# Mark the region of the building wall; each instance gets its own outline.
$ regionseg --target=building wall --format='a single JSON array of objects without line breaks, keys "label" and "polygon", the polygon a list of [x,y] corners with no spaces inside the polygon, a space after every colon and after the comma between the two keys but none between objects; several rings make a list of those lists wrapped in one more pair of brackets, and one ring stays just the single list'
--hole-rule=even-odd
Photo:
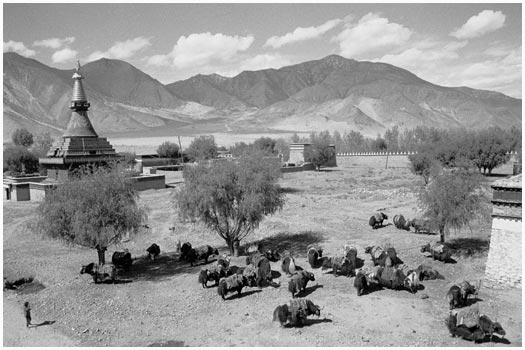
[{"label": "building wall", "polygon": [[489,287],[502,289],[511,287],[522,288],[522,220],[512,220],[505,218],[493,218],[489,253],[485,273],[484,285]]},{"label": "building wall", "polygon": [[388,165],[388,168],[405,168],[409,166],[410,162],[408,158],[409,154],[392,154],[388,155],[388,164],[387,161],[387,155],[378,153],[356,154],[344,154],[339,153],[337,156],[337,160],[338,166],[347,167],[361,167],[384,168]]},{"label": "building wall", "polygon": [[136,190],[141,191],[153,189],[161,189],[166,188],[165,179],[165,174],[160,174],[158,175],[154,175],[134,177],[135,181],[136,179],[134,186]]}]

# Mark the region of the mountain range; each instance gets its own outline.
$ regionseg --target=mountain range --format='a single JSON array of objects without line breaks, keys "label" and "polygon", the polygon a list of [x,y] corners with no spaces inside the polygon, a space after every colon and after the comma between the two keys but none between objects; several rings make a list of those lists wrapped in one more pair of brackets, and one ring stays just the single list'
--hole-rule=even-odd
[{"label": "mountain range", "polygon": [[[442,128],[462,127],[479,128],[496,125],[503,128],[521,125],[521,100],[497,92],[473,89],[466,87],[445,87],[432,84],[401,68],[388,64],[351,60],[333,54],[321,59],[275,69],[242,72],[231,79],[215,74],[194,76],[188,79],[165,85],[128,63],[120,60],[101,59],[82,66],[83,83],[91,106],[88,115],[99,135],[189,135],[198,133],[229,132],[245,133],[250,132],[307,132],[328,130],[341,132],[355,130],[366,136],[374,136],[394,126],[404,129],[424,125]],[[55,136],[61,136],[72,112],[68,108],[72,92],[74,70],[59,70],[14,53],[4,53],[3,140],[9,139],[15,129],[23,127],[34,133],[49,132]]]}]

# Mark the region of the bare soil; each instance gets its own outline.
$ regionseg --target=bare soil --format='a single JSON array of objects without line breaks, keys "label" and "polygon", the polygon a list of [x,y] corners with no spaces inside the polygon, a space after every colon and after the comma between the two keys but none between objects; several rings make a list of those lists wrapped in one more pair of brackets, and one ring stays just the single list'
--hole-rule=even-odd
[{"label": "bare soil", "polygon": [[[194,246],[209,244],[218,247],[220,252],[227,252],[225,244],[216,234],[199,225],[180,222],[170,199],[182,182],[181,173],[166,173],[171,188],[141,192],[140,203],[150,208],[147,233],[109,249],[106,259],[110,260],[113,251],[128,248],[135,259],[130,271],[119,274],[119,283],[95,285],[89,276],[79,274],[81,265],[97,260],[96,250],[70,246],[35,235],[27,225],[33,220],[38,202],[4,202],[3,268],[4,278],[32,277],[46,287],[38,292],[24,294],[4,289],[4,346],[20,346],[34,344],[42,346],[299,346],[475,346],[472,342],[450,337],[444,321],[449,309],[444,295],[454,282],[466,280],[476,283],[484,274],[491,220],[472,224],[472,229],[454,233],[447,239],[462,238],[471,249],[470,255],[453,254],[454,264],[435,261],[419,251],[420,245],[438,240],[438,236],[417,234],[396,229],[391,223],[395,213],[411,218],[417,215],[417,200],[413,192],[423,182],[403,167],[383,169],[340,162],[340,167],[318,172],[288,173],[279,181],[286,194],[286,204],[281,212],[266,219],[247,240],[261,241],[269,248],[290,249],[297,257],[298,265],[314,273],[316,281],[310,282],[304,296],[323,308],[320,318],[312,317],[303,328],[281,328],[272,318],[275,307],[292,299],[287,287],[288,278],[280,269],[280,262],[271,263],[276,285],[259,288],[245,288],[239,298],[233,295],[223,302],[214,287],[203,289],[197,282],[198,273],[203,266],[192,267],[179,261],[175,252],[177,241],[190,241]],[[324,273],[319,269],[311,269],[306,261],[306,245],[316,242],[323,246],[326,256],[341,253],[343,244],[350,243],[358,247],[358,256],[369,266],[371,258],[363,253],[366,246],[392,244],[403,261],[414,268],[423,263],[434,266],[446,280],[422,281],[424,288],[416,293],[383,289],[358,297],[351,278]],[[506,339],[495,343],[485,342],[478,346],[522,346],[522,290],[496,290],[482,287],[477,302],[481,312],[500,322],[507,332]],[[26,329],[21,305],[28,300],[33,307],[33,319],[37,324],[48,320],[51,324],[31,329]],[[380,208],[390,217],[385,227],[372,231],[367,219]],[[145,249],[154,242],[161,246],[161,257],[154,263],[145,259]],[[232,260],[233,265],[245,266],[244,256]]]}]

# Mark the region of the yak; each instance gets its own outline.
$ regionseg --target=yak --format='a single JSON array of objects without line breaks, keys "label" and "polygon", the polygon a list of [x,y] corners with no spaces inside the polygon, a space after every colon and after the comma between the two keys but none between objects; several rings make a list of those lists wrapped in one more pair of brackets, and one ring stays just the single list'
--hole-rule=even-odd
[{"label": "yak", "polygon": [[441,243],[437,243],[433,244],[427,243],[427,244],[421,247],[421,252],[429,252],[434,260],[437,260],[445,262],[449,260],[451,256],[451,252],[449,248],[443,244]]},{"label": "yak", "polygon": [[187,242],[186,242],[184,243],[183,243],[180,249],[180,255],[179,260],[181,261],[186,260],[187,256],[190,252],[192,248],[192,247],[191,243]]},{"label": "yak", "polygon": [[416,271],[410,271],[407,275],[404,281],[404,287],[410,290],[413,294],[418,290],[419,286],[419,273]]},{"label": "yak", "polygon": [[345,244],[343,248],[343,252],[346,259],[352,264],[354,268],[357,266],[357,248],[354,246],[347,244]]},{"label": "yak", "polygon": [[385,266],[385,261],[388,256],[388,253],[378,246],[369,246],[365,248],[365,254],[368,253],[371,257],[374,264],[374,265]]},{"label": "yak", "polygon": [[251,287],[255,287],[256,285],[257,274],[256,269],[252,266],[254,265],[249,265],[245,267],[242,272],[242,275],[247,277],[248,278],[249,286]]},{"label": "yak", "polygon": [[272,277],[269,259],[261,253],[256,253],[247,257],[247,265],[252,264],[256,271],[256,280],[257,286],[261,287],[264,281],[272,282]]},{"label": "yak", "polygon": [[160,252],[160,248],[157,244],[153,243],[151,246],[146,249],[151,260],[154,260],[159,256]]},{"label": "yak", "polygon": [[227,277],[229,274],[229,269],[224,267],[221,265],[216,265],[208,268],[204,268],[199,272],[198,282],[204,287],[202,288],[207,288],[207,281],[215,281],[215,285],[218,285],[220,278]]},{"label": "yak", "polygon": [[461,296],[461,290],[459,286],[455,285],[454,285],[449,288],[449,290],[446,295],[449,305],[449,309],[451,310],[457,307],[462,306],[463,306],[463,304]]},{"label": "yak", "polygon": [[290,325],[295,326],[301,326],[305,324],[307,316],[313,315],[320,316],[320,307],[314,304],[311,300],[307,299],[292,299],[288,308],[289,312],[288,314],[288,318]]},{"label": "yak", "polygon": [[422,280],[429,280],[444,279],[444,276],[439,273],[438,271],[427,265],[422,265],[418,266],[416,270],[419,274],[419,279]]},{"label": "yak", "polygon": [[310,245],[307,250],[307,254],[308,260],[309,263],[311,268],[315,268],[319,267],[321,261],[322,255],[323,250],[320,248],[316,246]]},{"label": "yak", "polygon": [[406,230],[410,230],[410,226],[408,226],[407,222],[404,217],[404,216],[400,214],[393,216],[393,222],[395,227],[399,229]]},{"label": "yak", "polygon": [[247,277],[242,275],[236,274],[230,275],[232,276],[222,278],[219,280],[218,289],[218,293],[225,301],[225,296],[229,293],[237,291],[237,294],[240,295],[243,288],[250,285],[250,283]]},{"label": "yak", "polygon": [[231,257],[225,254],[221,254],[217,259],[217,265],[220,265],[224,267],[224,268],[228,268],[230,264]]},{"label": "yak", "polygon": [[[479,287],[477,288],[469,283],[468,281],[464,281],[458,284],[460,288],[460,293],[463,305],[465,306],[468,305],[468,301],[469,295],[474,295],[478,293]],[[482,284],[480,280],[479,285]]]},{"label": "yak", "polygon": [[493,333],[500,334],[503,339],[506,334],[505,330],[503,328],[499,322],[493,322],[485,315],[480,315],[479,322],[479,326],[480,328],[484,333],[489,335],[490,337],[491,343],[492,341],[493,337]]},{"label": "yak", "polygon": [[204,264],[207,264],[209,256],[214,255],[218,255],[218,250],[211,247],[211,246],[208,245],[206,246],[195,248],[190,248],[188,252],[185,255],[185,260],[190,263],[190,266],[193,266],[194,263],[200,260],[204,260]]},{"label": "yak", "polygon": [[464,325],[457,325],[457,316],[451,313],[446,321],[447,327],[450,333],[453,337],[457,336],[467,340],[471,340],[475,342],[478,342],[484,339],[485,334],[482,329],[477,326],[470,328]]},{"label": "yak", "polygon": [[383,221],[388,219],[388,216],[382,212],[379,212],[370,217],[369,221],[369,225],[374,229],[376,229],[383,226]]},{"label": "yak", "polygon": [[91,263],[87,265],[83,265],[81,269],[80,274],[84,274],[86,273],[91,275],[93,279],[94,283],[105,282],[110,282],[114,283],[116,278],[116,267],[112,264],[105,264],[100,266],[94,263]]},{"label": "yak", "polygon": [[283,304],[276,307],[273,314],[273,321],[279,321],[281,328],[287,322],[289,317],[290,313],[288,309],[288,305],[287,304]]},{"label": "yak", "polygon": [[365,274],[362,270],[359,270],[354,280],[354,287],[356,288],[357,292],[357,296],[361,296],[366,290],[368,287],[368,283]]},{"label": "yak", "polygon": [[263,253],[269,261],[275,262],[279,261],[281,257],[278,251],[274,249],[268,249],[263,252]]},{"label": "yak", "polygon": [[315,281],[315,277],[314,274],[306,271],[302,270],[293,275],[289,282],[288,289],[291,293],[292,294],[292,298],[295,298],[295,295],[302,291],[304,292],[306,288],[308,281]]},{"label": "yak", "polygon": [[389,256],[388,255],[385,262],[385,266],[380,273],[379,279],[379,283],[384,286],[388,288],[396,290],[404,287],[406,277],[403,272],[400,268],[394,266]]},{"label": "yak", "polygon": [[281,270],[287,274],[287,275],[291,275],[295,273],[296,269],[295,260],[293,256],[292,256],[290,252],[287,251],[283,253],[283,259],[281,265]]},{"label": "yak", "polygon": [[339,270],[344,275],[348,277],[355,275],[355,270],[349,261],[343,256],[337,256],[333,257],[323,257],[322,265],[321,270],[332,269],[333,275],[337,277]]},{"label": "yak", "polygon": [[413,227],[415,231],[415,233],[423,233],[430,234],[431,232],[431,224],[429,220],[417,218],[415,219],[409,220],[407,223],[408,228]]},{"label": "yak", "polygon": [[115,267],[121,267],[125,269],[127,269],[132,265],[133,261],[130,253],[128,249],[126,247],[123,252],[115,251],[113,255],[112,256],[112,262]]}]

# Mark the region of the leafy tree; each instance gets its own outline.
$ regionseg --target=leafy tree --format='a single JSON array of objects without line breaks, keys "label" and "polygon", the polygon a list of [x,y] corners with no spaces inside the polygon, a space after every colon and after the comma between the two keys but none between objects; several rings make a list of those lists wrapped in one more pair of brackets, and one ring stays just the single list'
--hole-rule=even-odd
[{"label": "leafy tree", "polygon": [[285,140],[286,139],[280,138],[276,140],[275,150],[279,153],[278,154],[282,156],[281,161],[285,162],[289,160],[290,152],[290,143]]},{"label": "leafy tree", "polygon": [[399,133],[398,126],[395,126],[391,129],[389,129],[385,131],[384,138],[385,142],[388,146],[388,150],[391,152],[398,152],[399,150]]},{"label": "leafy tree", "polygon": [[177,158],[180,156],[179,151],[179,146],[176,144],[168,141],[164,141],[157,149],[157,153],[160,157],[167,158],[173,158],[171,159]]},{"label": "leafy tree", "polygon": [[190,159],[197,161],[211,159],[216,158],[218,154],[217,147],[214,137],[210,135],[210,136],[204,135],[193,139],[188,148],[186,152]]},{"label": "leafy tree", "polygon": [[184,168],[184,186],[175,194],[174,203],[179,209],[179,214],[182,219],[200,220],[226,241],[231,253],[238,257],[240,241],[257,228],[266,215],[272,214],[281,209],[284,203],[284,195],[281,191],[277,181],[281,175],[279,164],[268,158],[264,158],[262,152],[254,152],[249,155],[242,156],[238,163],[226,160],[200,164]]},{"label": "leafy tree", "polygon": [[387,149],[387,144],[385,140],[378,135],[378,136],[374,141],[372,145],[373,150],[376,152],[385,152]]},{"label": "leafy tree", "polygon": [[422,176],[426,185],[428,184],[431,176],[438,168],[438,163],[430,153],[422,152],[417,152],[419,153],[412,154],[408,156],[410,163],[410,169],[413,174]]},{"label": "leafy tree", "polygon": [[305,150],[305,161],[310,162],[316,167],[317,171],[320,171],[321,166],[325,165],[327,162],[335,156],[335,149],[331,145],[331,140],[330,136],[328,132],[323,132],[318,134],[314,133],[310,134],[310,140],[312,147]]},{"label": "leafy tree", "polygon": [[424,212],[424,217],[430,220],[431,226],[439,230],[441,243],[445,241],[445,233],[449,232],[450,228],[460,229],[464,226],[469,225],[470,220],[486,216],[490,207],[488,198],[483,193],[480,182],[477,175],[460,170],[455,171],[443,171],[432,178],[432,180],[427,186],[422,188],[418,198]]},{"label": "leafy tree", "polygon": [[12,140],[14,144],[14,145],[18,146],[29,147],[33,144],[33,134],[31,133],[26,129],[24,128],[20,128],[22,129],[16,129],[13,134],[12,136]]},{"label": "leafy tree", "polygon": [[134,188],[132,181],[118,164],[107,167],[81,168],[75,176],[58,185],[53,189],[47,192],[44,200],[38,207],[35,229],[45,236],[72,244],[77,244],[98,250],[98,264],[105,264],[105,252],[108,246],[119,241],[125,233],[135,234],[139,232],[141,225],[147,218],[146,209],[137,205],[138,193]]},{"label": "leafy tree", "polygon": [[49,151],[53,144],[54,140],[51,136],[49,132],[44,133],[36,135],[34,143],[33,142],[32,152],[39,157],[45,157],[48,151]]},{"label": "leafy tree", "polygon": [[364,137],[361,133],[357,131],[352,130],[348,133],[343,134],[343,140],[346,146],[350,152],[361,152],[365,151],[365,142]]},{"label": "leafy tree", "polygon": [[32,174],[38,172],[39,168],[39,161],[38,157],[31,152],[26,148],[22,146],[16,146],[12,147],[9,147],[4,150],[4,161],[6,165],[7,169],[12,175],[27,174]]},{"label": "leafy tree", "polygon": [[239,157],[244,154],[251,151],[253,147],[252,146],[254,145],[248,144],[247,143],[240,141],[242,142],[237,142],[232,146],[230,148],[230,153],[235,157]]},{"label": "leafy tree", "polygon": [[256,139],[253,144],[253,147],[258,150],[261,150],[265,155],[270,156],[276,156],[278,153],[275,148],[276,146],[276,141],[273,139],[269,137],[263,137]]},{"label": "leafy tree", "polygon": [[136,158],[137,156],[135,152],[119,152],[119,155],[123,157],[122,159],[122,163],[129,167],[129,166],[133,166],[136,162]]},{"label": "leafy tree", "polygon": [[477,140],[474,151],[473,161],[480,171],[483,170],[483,174],[491,174],[494,168],[507,162],[511,158],[507,153],[512,150],[511,147],[505,134],[502,130],[496,127],[482,130],[477,134]]}]

